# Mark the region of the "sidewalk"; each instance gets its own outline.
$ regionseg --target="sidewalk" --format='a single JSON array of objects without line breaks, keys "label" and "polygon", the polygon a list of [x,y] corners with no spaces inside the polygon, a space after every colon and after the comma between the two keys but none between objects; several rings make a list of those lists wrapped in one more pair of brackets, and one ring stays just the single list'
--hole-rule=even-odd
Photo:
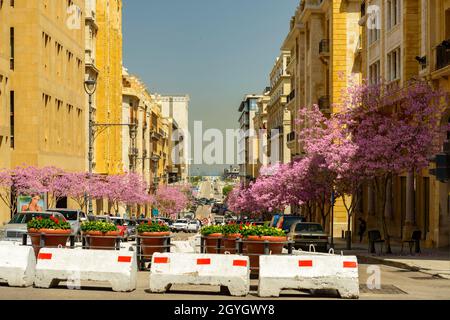
[{"label": "sidewalk", "polygon": [[368,244],[364,243],[352,243],[352,250],[345,250],[345,240],[336,238],[335,240],[335,249],[336,253],[340,253],[342,250],[344,255],[356,255],[361,263],[367,263],[382,264],[412,271],[417,271],[438,277],[450,280],[450,247],[434,249],[426,248],[421,248],[421,253],[410,255],[409,252],[409,247],[406,245],[402,254],[400,254],[401,250],[401,244],[396,243],[392,243],[391,247],[393,254],[384,254],[380,255],[377,250],[377,254],[370,254],[368,251]]}]

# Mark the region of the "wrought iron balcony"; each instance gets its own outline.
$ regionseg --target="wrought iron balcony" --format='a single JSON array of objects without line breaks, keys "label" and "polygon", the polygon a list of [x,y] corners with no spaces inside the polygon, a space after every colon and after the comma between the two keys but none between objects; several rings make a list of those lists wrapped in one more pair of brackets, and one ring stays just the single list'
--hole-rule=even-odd
[{"label": "wrought iron balcony", "polygon": [[322,39],[319,44],[319,54],[324,55],[326,55],[330,53],[330,43],[329,39]]},{"label": "wrought iron balcony", "polygon": [[295,99],[296,93],[295,89],[291,91],[291,92],[287,97],[287,103],[288,103]]},{"label": "wrought iron balcony", "polygon": [[130,147],[129,150],[129,156],[137,156],[139,153],[139,149],[137,148]]},{"label": "wrought iron balcony", "polygon": [[294,141],[295,141],[296,137],[296,133],[297,132],[293,131],[289,133],[287,137],[287,141],[288,143]]},{"label": "wrought iron balcony", "polygon": [[330,97],[327,95],[323,96],[318,99],[318,105],[320,110],[323,111],[330,111]]},{"label": "wrought iron balcony", "polygon": [[450,39],[442,42],[442,44],[438,45],[436,48],[436,70],[441,69],[449,65],[450,65]]}]

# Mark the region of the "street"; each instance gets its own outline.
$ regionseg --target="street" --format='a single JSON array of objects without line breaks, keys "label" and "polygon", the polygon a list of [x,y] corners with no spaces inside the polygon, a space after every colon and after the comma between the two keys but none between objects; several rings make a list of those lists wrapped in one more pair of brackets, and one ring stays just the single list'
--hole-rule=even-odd
[{"label": "street", "polygon": [[[173,286],[169,292],[164,294],[154,294],[149,291],[149,271],[138,272],[138,285],[135,291],[128,293],[118,293],[111,290],[107,283],[95,282],[81,282],[82,290],[67,289],[65,282],[61,282],[59,286],[51,289],[23,288],[15,288],[9,287],[4,284],[0,284],[0,299],[10,299],[14,300],[27,299],[55,299],[120,300],[124,299],[137,300],[244,300],[264,299],[258,297],[257,291],[258,279],[252,279],[250,294],[246,297],[234,297],[221,293],[219,286]],[[428,274],[379,264],[373,264],[359,263],[360,300],[385,299],[399,300],[408,299],[448,299],[450,295],[450,280],[438,278]],[[280,299],[296,300],[301,299],[338,299],[333,291],[312,295],[308,292],[302,292],[294,290],[287,290],[282,292]],[[377,277],[373,275],[375,270],[380,270],[380,277],[381,289],[369,289],[367,282],[370,277],[369,285]],[[185,241],[194,234],[181,232],[173,234],[173,241]]]},{"label": "street", "polygon": [[[98,283],[82,282],[82,290],[70,290],[65,287],[65,283],[61,282],[59,287],[51,289],[23,288],[12,288],[5,285],[0,285],[0,299],[20,300],[25,299],[51,299],[62,300],[69,299],[104,300],[126,299],[135,300],[234,300],[251,300],[260,299],[257,294],[257,280],[252,280],[250,294],[246,297],[237,298],[222,294],[219,287],[199,286],[188,287],[184,286],[173,286],[170,292],[163,294],[153,294],[148,291],[149,272],[139,272],[137,290],[129,293],[120,293],[114,292],[105,285]],[[381,290],[368,290],[366,283],[369,275],[367,271],[370,265],[363,264],[359,265],[360,288],[360,300],[385,299],[401,300],[406,299],[447,299],[450,295],[450,280],[435,278],[429,275],[381,265],[374,265],[381,269]],[[279,299],[295,300],[300,299],[337,299],[332,294],[314,295],[297,291],[284,291]]]}]

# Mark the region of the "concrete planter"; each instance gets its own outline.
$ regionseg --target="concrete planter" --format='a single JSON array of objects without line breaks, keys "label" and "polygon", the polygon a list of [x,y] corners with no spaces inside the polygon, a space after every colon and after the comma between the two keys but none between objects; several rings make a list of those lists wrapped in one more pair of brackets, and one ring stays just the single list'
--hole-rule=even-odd
[{"label": "concrete planter", "polygon": [[[205,241],[204,242],[206,253],[211,254],[220,254],[224,253],[223,240],[223,234],[221,233],[214,233],[216,234],[212,234],[203,237]],[[220,248],[218,251],[217,249],[219,242],[220,240]]]},{"label": "concrete planter", "polygon": [[70,229],[66,230],[56,229],[41,229],[37,230],[37,229],[30,228],[28,231],[35,253],[36,257],[37,257],[41,248],[40,240],[43,233],[44,237],[44,247],[56,247],[60,246],[65,247],[67,243],[69,237],[72,231]]},{"label": "concrete planter", "polygon": [[236,248],[236,239],[241,238],[242,238],[241,234],[230,234],[225,236],[224,235],[223,242],[224,252],[228,252],[231,254],[235,254],[237,253]]},{"label": "concrete planter", "polygon": [[281,254],[285,243],[287,241],[287,237],[279,236],[249,236],[244,239],[243,249],[244,253],[248,255],[250,260],[250,266],[252,273],[257,274],[259,273],[259,256],[265,254],[265,242],[268,241],[267,247],[269,252],[273,255]]},{"label": "concrete planter", "polygon": [[143,232],[138,235],[142,237],[140,241],[141,241],[141,245],[143,254],[146,258],[150,258],[153,254],[157,252],[162,253],[168,251],[168,248],[164,248],[166,238],[170,236],[170,232]]},{"label": "concrete planter", "polygon": [[84,235],[86,235],[90,236],[87,245],[88,245],[88,249],[107,250],[114,250],[116,246],[116,239],[120,237],[120,231],[112,231],[105,233],[98,231],[89,231],[84,233]]}]

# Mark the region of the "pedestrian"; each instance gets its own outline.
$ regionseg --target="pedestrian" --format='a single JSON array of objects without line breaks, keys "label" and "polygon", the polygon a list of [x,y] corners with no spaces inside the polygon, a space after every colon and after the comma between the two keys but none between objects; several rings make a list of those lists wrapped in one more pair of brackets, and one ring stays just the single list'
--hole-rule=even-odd
[{"label": "pedestrian", "polygon": [[365,232],[367,227],[366,222],[361,216],[359,219],[359,229],[358,234],[360,238],[360,243],[361,243]]}]

